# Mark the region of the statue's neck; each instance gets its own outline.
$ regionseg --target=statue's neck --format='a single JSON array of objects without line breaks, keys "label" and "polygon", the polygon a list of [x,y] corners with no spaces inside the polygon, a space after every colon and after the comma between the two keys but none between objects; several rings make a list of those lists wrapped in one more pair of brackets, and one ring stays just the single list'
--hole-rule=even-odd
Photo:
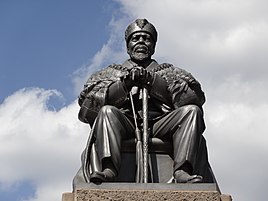
[{"label": "statue's neck", "polygon": [[150,58],[151,59],[142,60],[138,60],[130,59],[130,61],[133,65],[137,66],[141,66],[141,67],[145,68],[150,65],[153,60]]}]

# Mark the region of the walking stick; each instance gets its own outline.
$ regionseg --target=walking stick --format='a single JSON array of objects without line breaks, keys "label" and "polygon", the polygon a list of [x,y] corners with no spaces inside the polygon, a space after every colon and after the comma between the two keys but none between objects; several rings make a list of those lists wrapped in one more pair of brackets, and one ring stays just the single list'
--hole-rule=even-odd
[{"label": "walking stick", "polygon": [[142,145],[141,136],[141,132],[138,127],[136,114],[135,111],[134,103],[133,99],[132,92],[130,92],[130,97],[132,109],[134,119],[135,127],[135,133],[137,142],[136,143],[136,163],[137,167],[136,174],[136,183],[143,183],[144,176],[143,175],[144,171],[143,170],[143,162]]},{"label": "walking stick", "polygon": [[144,183],[148,183],[148,140],[149,136],[148,129],[148,90],[144,87],[142,91],[143,95],[142,97],[143,107],[143,143],[143,171]]}]

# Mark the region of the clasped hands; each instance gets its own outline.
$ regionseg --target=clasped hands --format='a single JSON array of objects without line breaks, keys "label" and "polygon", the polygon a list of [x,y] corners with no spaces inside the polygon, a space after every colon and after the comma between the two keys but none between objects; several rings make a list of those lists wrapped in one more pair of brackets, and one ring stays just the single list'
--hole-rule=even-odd
[{"label": "clasped hands", "polygon": [[134,86],[149,88],[150,88],[151,85],[154,79],[155,74],[152,72],[146,70],[145,68],[141,67],[133,67],[126,76],[123,77],[123,81],[128,89],[129,91]]}]

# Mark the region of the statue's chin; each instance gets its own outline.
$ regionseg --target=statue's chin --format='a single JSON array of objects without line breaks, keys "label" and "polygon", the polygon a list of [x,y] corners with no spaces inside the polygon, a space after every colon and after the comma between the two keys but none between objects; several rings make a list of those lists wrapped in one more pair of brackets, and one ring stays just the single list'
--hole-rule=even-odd
[{"label": "statue's chin", "polygon": [[137,61],[141,61],[145,60],[149,58],[149,54],[143,53],[133,53],[131,56],[132,59]]}]

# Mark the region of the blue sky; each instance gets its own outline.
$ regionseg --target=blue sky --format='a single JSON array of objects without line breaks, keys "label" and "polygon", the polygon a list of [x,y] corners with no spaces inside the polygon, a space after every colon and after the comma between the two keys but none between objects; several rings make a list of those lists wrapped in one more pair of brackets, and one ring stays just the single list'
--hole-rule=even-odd
[{"label": "blue sky", "polygon": [[65,98],[69,101],[74,98],[74,93],[70,82],[72,74],[76,69],[88,63],[90,59],[103,44],[107,41],[109,32],[108,25],[111,18],[117,5],[111,1],[100,0],[98,1],[89,1],[83,0],[78,2],[72,1],[32,1],[34,0],[18,1],[0,1],[0,22],[1,26],[0,37],[0,56],[1,54],[0,63],[1,68],[0,83],[0,101],[2,102],[5,97],[24,87],[38,87],[58,89],[63,93]]},{"label": "blue sky", "polygon": [[43,1],[27,0],[23,1],[15,0],[7,1],[1,0],[0,5],[0,160],[0,201],[37,201],[60,200],[62,192],[72,192],[72,179],[80,166],[80,155],[84,149],[90,128],[77,119],[79,108],[76,99],[87,78],[91,73],[112,63],[122,63],[127,57],[123,36],[126,26],[136,18],[146,18],[156,26],[159,36],[154,57],[159,63],[167,62],[191,72],[201,83],[207,100],[204,106],[206,127],[204,134],[207,141],[210,162],[222,192],[232,195],[234,200],[266,200],[268,138],[267,134],[268,126],[268,95],[267,91],[268,77],[268,17],[266,0],[232,0],[220,1],[204,0],[200,1],[190,0],[137,0],[133,1],[123,0],[87,0],[71,1],[49,0]]}]

